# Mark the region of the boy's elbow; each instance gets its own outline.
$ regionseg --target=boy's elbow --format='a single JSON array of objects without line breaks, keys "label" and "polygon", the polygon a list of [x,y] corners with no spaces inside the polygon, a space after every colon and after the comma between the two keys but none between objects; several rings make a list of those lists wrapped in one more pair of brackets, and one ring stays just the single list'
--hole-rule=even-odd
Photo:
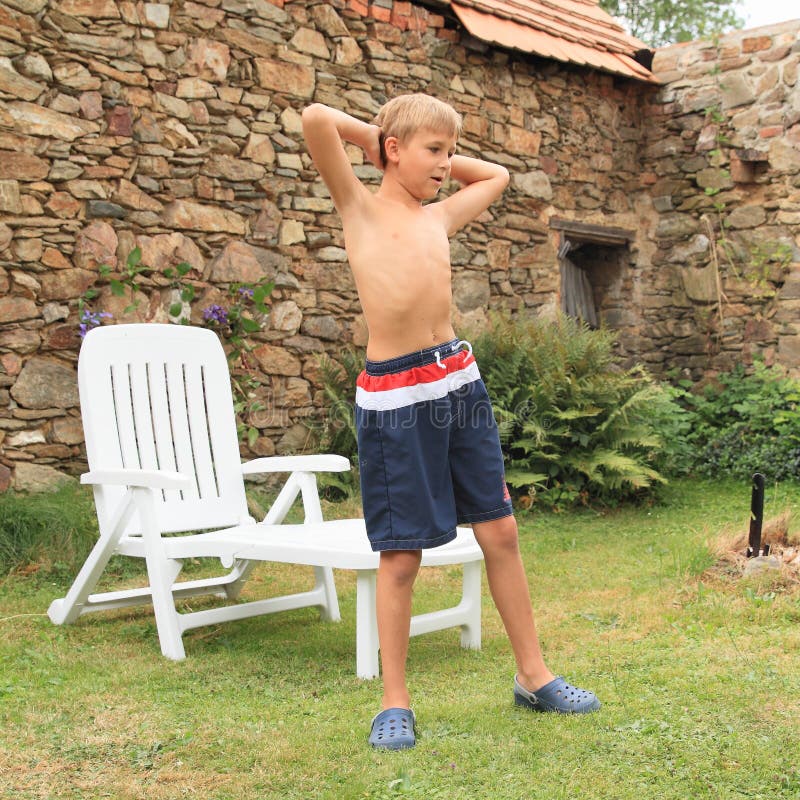
[{"label": "boy's elbow", "polygon": [[507,187],[510,181],[510,174],[507,168],[500,165],[496,165],[498,170],[498,179],[501,183],[503,188]]},{"label": "boy's elbow", "polygon": [[310,127],[322,121],[325,117],[325,106],[320,103],[314,103],[302,109],[301,118],[303,127],[306,131]]}]

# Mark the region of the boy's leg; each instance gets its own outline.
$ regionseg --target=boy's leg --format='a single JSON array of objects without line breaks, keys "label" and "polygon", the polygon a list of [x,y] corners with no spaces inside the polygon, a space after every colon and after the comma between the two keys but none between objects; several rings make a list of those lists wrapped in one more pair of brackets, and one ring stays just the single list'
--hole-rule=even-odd
[{"label": "boy's leg", "polygon": [[531,603],[528,583],[519,548],[516,519],[512,515],[490,521],[473,524],[474,534],[483,551],[487,576],[491,593],[508,635],[515,656],[520,684],[530,691],[535,691],[555,678],[545,664],[537,635]]},{"label": "boy's leg", "polygon": [[413,585],[420,566],[421,550],[387,550],[381,552],[377,580],[377,617],[383,685],[383,708],[410,708],[410,698],[406,683],[405,671],[410,632],[411,606]]}]

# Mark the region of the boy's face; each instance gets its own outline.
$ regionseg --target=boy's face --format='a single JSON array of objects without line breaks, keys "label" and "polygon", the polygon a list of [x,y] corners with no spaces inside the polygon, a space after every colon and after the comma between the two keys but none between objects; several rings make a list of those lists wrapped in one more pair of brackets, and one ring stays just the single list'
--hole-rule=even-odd
[{"label": "boy's face", "polygon": [[456,148],[456,136],[440,131],[421,129],[404,142],[397,142],[396,149],[391,148],[387,152],[387,157],[397,166],[397,179],[413,196],[422,200],[435,198],[450,173],[451,160]]}]

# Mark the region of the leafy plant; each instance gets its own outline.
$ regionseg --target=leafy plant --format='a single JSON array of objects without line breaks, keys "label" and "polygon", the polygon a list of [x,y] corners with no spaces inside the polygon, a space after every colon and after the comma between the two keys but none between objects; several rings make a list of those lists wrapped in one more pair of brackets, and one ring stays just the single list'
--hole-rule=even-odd
[{"label": "leafy plant", "polygon": [[498,419],[507,469],[506,480],[519,494],[522,506],[540,503],[557,508],[590,502],[616,503],[644,495],[664,479],[654,466],[664,444],[651,418],[654,406],[668,407],[672,399],[640,368],[621,370],[613,351],[615,335],[607,330],[592,330],[582,323],[560,314],[553,322],[495,316],[487,330],[474,339],[475,352]]},{"label": "leafy plant", "polygon": [[246,441],[251,448],[261,433],[250,421],[253,415],[266,407],[257,395],[263,384],[259,371],[249,357],[253,347],[247,336],[261,330],[269,313],[269,307],[265,304],[274,287],[274,283],[265,279],[255,283],[236,283],[229,285],[228,296],[231,302],[227,308],[215,303],[203,310],[203,320],[207,326],[216,330],[227,344],[226,353],[230,369],[235,412],[237,416],[237,428],[240,441]]},{"label": "leafy plant", "polygon": [[354,413],[356,380],[363,367],[365,355],[362,349],[346,348],[340,354],[341,364],[324,355],[320,360],[320,369],[326,406],[325,415],[319,426],[320,441],[323,451],[333,452],[347,457],[356,468],[346,473],[322,473],[317,477],[329,496],[349,496],[355,493],[359,481],[357,435]]},{"label": "leafy plant", "polygon": [[693,466],[698,473],[715,477],[722,475],[746,479],[757,471],[764,473],[769,480],[800,479],[800,381],[792,378],[779,366],[769,367],[756,360],[752,373],[747,373],[742,365],[737,365],[731,372],[720,375],[699,392],[682,391],[678,399],[692,415],[692,427],[687,439],[695,454]]}]

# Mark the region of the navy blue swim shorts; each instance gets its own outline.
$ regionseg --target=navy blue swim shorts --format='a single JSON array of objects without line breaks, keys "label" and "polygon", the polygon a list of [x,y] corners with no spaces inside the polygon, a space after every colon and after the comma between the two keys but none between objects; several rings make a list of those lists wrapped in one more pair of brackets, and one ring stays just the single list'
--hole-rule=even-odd
[{"label": "navy blue swim shorts", "polygon": [[385,361],[368,361],[357,380],[355,417],[357,427],[362,499],[368,536],[373,550],[413,550],[440,546],[456,538],[456,523],[489,521],[510,515],[513,511],[505,479],[498,430],[488,395],[468,342],[453,341]]}]

